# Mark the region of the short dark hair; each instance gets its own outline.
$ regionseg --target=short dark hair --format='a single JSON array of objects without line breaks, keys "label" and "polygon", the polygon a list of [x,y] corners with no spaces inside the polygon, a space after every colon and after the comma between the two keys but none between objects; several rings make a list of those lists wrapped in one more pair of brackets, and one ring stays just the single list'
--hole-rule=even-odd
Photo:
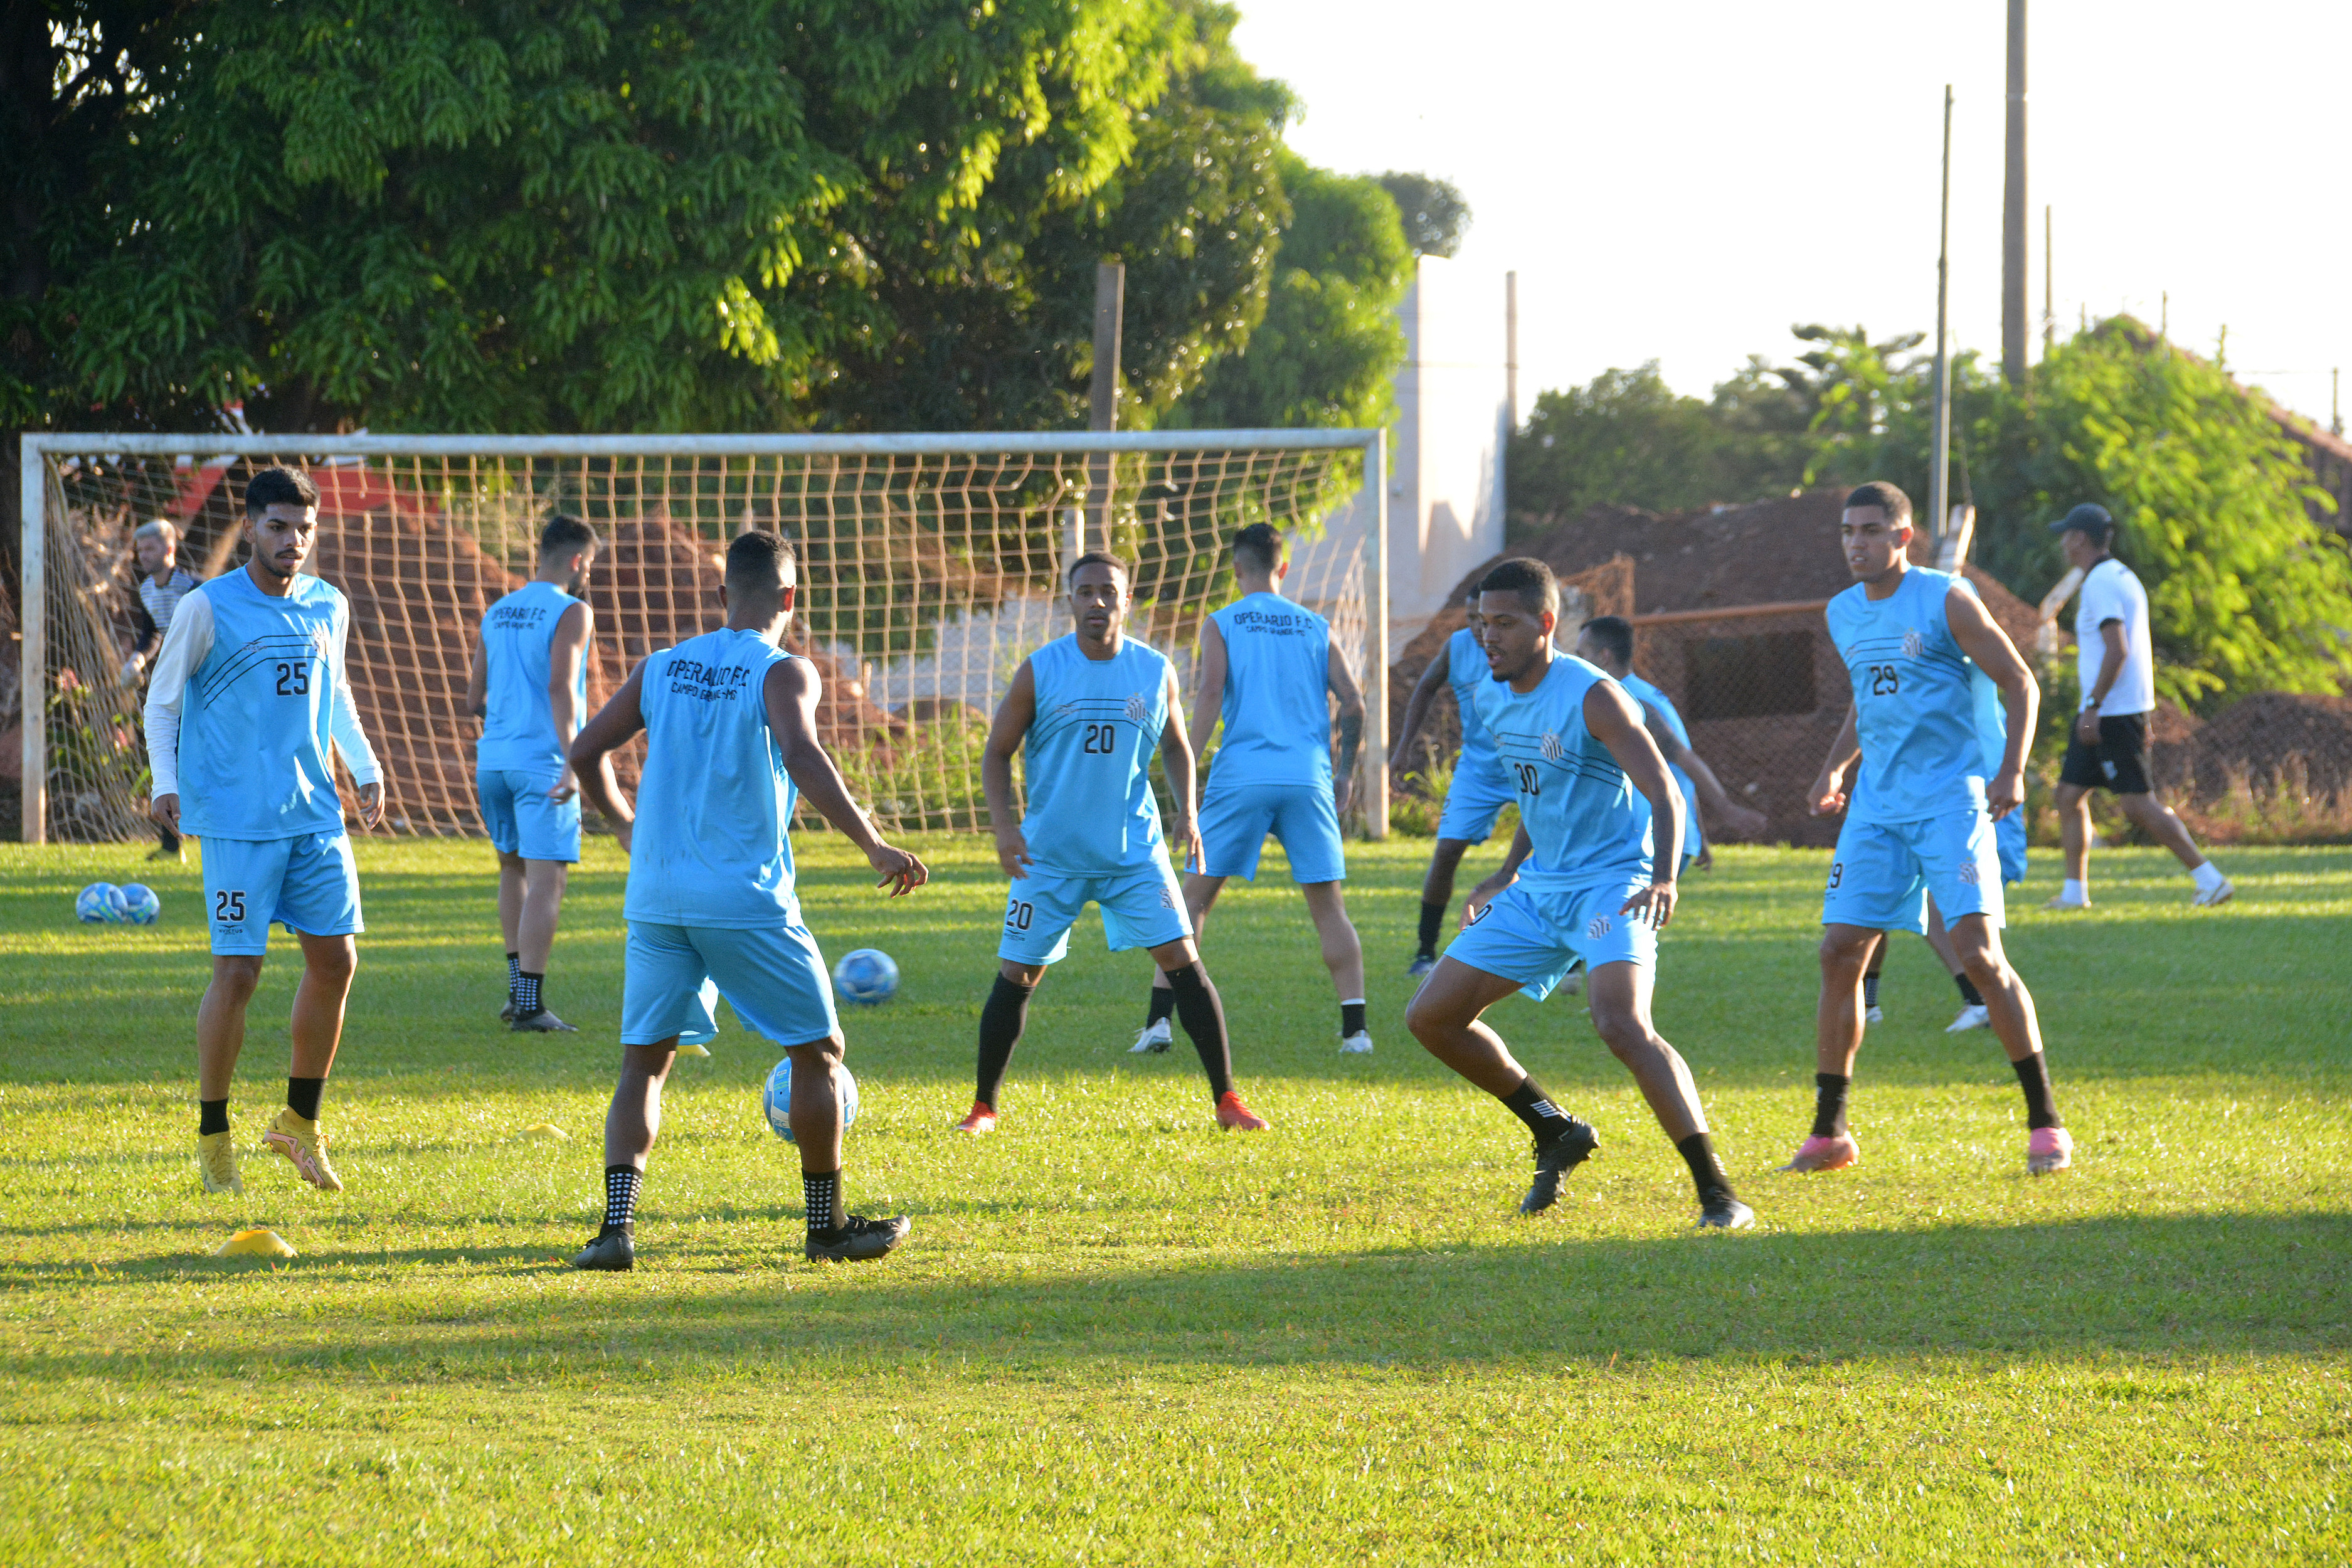
[{"label": "short dark hair", "polygon": [[1070,563],[1066,574],[1066,581],[1074,586],[1076,573],[1087,565],[1105,565],[1117,570],[1131,586],[1133,580],[1132,570],[1126,562],[1108,552],[1090,551],[1077,556]]},{"label": "short dark hair", "polygon": [[1504,560],[1487,572],[1478,584],[1479,595],[1507,592],[1517,594],[1529,610],[1558,613],[1559,601],[1556,574],[1545,562],[1532,557],[1516,557]]},{"label": "short dark hair", "polygon": [[789,566],[796,569],[797,558],[792,543],[778,534],[754,530],[736,536],[728,546],[725,579],[730,587],[766,592],[772,589]]},{"label": "short dark hair", "polygon": [[1615,659],[1631,665],[1634,645],[1633,630],[1629,621],[1620,616],[1611,615],[1595,617],[1586,622],[1581,628],[1581,635],[1588,636]]},{"label": "short dark hair", "polygon": [[248,514],[258,516],[274,504],[289,504],[309,508],[318,504],[319,493],[313,483],[299,470],[282,465],[275,465],[255,473],[246,488],[245,505]]},{"label": "short dark hair", "polygon": [[1286,546],[1280,531],[1269,523],[1260,522],[1246,526],[1237,532],[1233,542],[1233,551],[1236,571],[1242,569],[1245,559],[1252,571],[1271,573],[1286,553]]},{"label": "short dark hair", "polygon": [[594,547],[599,543],[598,536],[591,527],[579,518],[557,512],[551,516],[541,530],[538,549],[541,557]]},{"label": "short dark hair", "polygon": [[1888,481],[1874,480],[1864,483],[1849,492],[1843,503],[1843,510],[1875,507],[1885,511],[1890,522],[1907,522],[1913,520],[1914,509],[1910,499],[1900,488]]}]

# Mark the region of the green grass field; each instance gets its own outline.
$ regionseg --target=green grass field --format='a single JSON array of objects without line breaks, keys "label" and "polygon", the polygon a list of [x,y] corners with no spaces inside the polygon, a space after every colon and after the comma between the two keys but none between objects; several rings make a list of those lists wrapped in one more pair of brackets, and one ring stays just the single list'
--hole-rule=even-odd
[{"label": "green grass field", "polygon": [[[1423,840],[1355,847],[1351,900],[1372,961],[1375,1056],[1343,1058],[1311,932],[1282,873],[1228,896],[1208,934],[1244,1091],[1276,1130],[1221,1137],[1189,1051],[1131,1058],[1147,961],[1105,954],[1092,925],[1038,996],[995,1138],[955,1139],[1003,892],[976,841],[933,843],[935,885],[886,907],[835,839],[803,844],[809,921],[829,951],[884,946],[906,971],[896,1002],[846,1019],[865,1105],[848,1147],[854,1206],[914,1217],[909,1243],[880,1266],[803,1262],[796,1161],[761,1121],[757,1089],[778,1052],[733,1030],[675,1073],[630,1276],[575,1276],[561,1263],[593,1229],[621,985],[620,857],[597,840],[574,884],[550,994],[580,1036],[515,1039],[494,1023],[504,988],[486,847],[396,842],[362,847],[370,931],[326,1115],[349,1192],[327,1196],[251,1154],[244,1200],[202,1197],[194,1171],[193,1012],[207,970],[194,866],[148,878],[134,851],[1,848],[0,1562],[19,1563],[1930,1562],[2340,1563],[2352,1554],[2352,850],[2235,850],[2236,905],[2207,913],[2152,851],[2104,855],[2092,916],[2019,915],[2010,946],[2037,994],[2079,1161],[2065,1176],[2026,1179],[2020,1095],[1990,1036],[1944,1037],[1957,997],[1922,942],[1899,939],[1853,1107],[1865,1163],[1829,1177],[1770,1174],[1808,1128],[1820,853],[1737,849],[1689,889],[1664,952],[1659,1025],[1692,1061],[1756,1232],[1697,1235],[1683,1168],[1570,999],[1496,1009],[1506,1037],[1605,1141],[1550,1215],[1519,1219],[1527,1145],[1510,1116],[1431,1062],[1400,1026]],[[257,997],[235,1118],[248,1144],[282,1095],[290,943]],[[70,895],[96,878],[156,885],[166,920],[152,931],[77,927]],[[273,1226],[300,1251],[275,1265],[207,1256],[240,1223]],[[2053,890],[2054,856],[2040,851],[2021,910]]]}]

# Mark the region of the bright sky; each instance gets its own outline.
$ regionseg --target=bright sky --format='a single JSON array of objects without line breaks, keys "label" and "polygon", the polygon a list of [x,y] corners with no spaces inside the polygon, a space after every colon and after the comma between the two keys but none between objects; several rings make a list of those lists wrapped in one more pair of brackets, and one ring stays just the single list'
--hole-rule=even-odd
[{"label": "bright sky", "polygon": [[[1787,363],[1791,322],[1864,323],[1875,337],[1934,328],[1941,89],[1955,89],[1951,323],[1955,344],[1999,357],[2005,0],[1890,5],[1884,0],[1688,0],[1667,5],[1355,0],[1241,0],[1240,49],[1264,73],[1287,81],[1307,105],[1291,143],[1313,163],[1344,171],[1420,170],[1454,182],[1475,213],[1461,261],[1495,276],[1498,342],[1503,272],[1519,273],[1521,397],[1655,358],[1676,390],[1701,395],[1755,353]],[[2126,309],[2157,324],[2168,290],[2173,339],[2210,356],[2225,324],[2229,365],[2288,405],[2326,421],[2332,365],[2352,366],[2352,207],[2338,194],[2352,5],[2246,0],[2231,5],[2041,3],[2029,13],[2030,301],[2039,356],[2043,205],[2055,207],[2055,310],[2063,337],[2080,319]]]}]

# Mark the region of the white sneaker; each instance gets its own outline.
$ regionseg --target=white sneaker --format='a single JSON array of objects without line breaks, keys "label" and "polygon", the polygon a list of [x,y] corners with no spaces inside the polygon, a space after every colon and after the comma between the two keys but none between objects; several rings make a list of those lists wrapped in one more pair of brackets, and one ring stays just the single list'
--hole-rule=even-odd
[{"label": "white sneaker", "polygon": [[1956,1034],[1990,1026],[1989,1009],[1983,1005],[1964,1005],[1945,1032],[1948,1034]]},{"label": "white sneaker", "polygon": [[2234,897],[2234,884],[2224,875],[2215,885],[2209,889],[2198,890],[2193,897],[2192,902],[2195,906],[2203,907],[2217,906],[2230,901]]},{"label": "white sneaker", "polygon": [[1168,1051],[1172,1044],[1172,1034],[1169,1020],[1164,1018],[1155,1021],[1138,1032],[1135,1041],[1129,1049],[1130,1054],[1162,1053]]},{"label": "white sneaker", "polygon": [[1367,1031],[1360,1030],[1342,1038],[1339,1047],[1341,1054],[1369,1054],[1374,1050],[1374,1043]]},{"label": "white sneaker", "polygon": [[1866,1025],[1881,1024],[1885,1019],[1882,1006],[1874,1005],[1868,1007],[1864,1015],[1864,1021]]},{"label": "white sneaker", "polygon": [[2071,900],[2060,896],[2052,897],[2041,907],[2046,911],[2074,911],[2085,910],[2093,907],[2089,900]]}]

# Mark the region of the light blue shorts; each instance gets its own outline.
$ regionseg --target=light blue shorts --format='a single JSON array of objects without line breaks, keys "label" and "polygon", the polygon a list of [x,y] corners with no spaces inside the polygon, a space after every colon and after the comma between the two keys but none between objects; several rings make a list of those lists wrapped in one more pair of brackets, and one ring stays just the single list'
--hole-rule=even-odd
[{"label": "light blue shorts", "polygon": [[1156,947],[1192,934],[1174,874],[1163,852],[1151,864],[1112,874],[1089,877],[1071,876],[1037,868],[1011,884],[999,958],[1027,965],[1054,963],[1066,955],[1069,931],[1087,901],[1100,905],[1108,947],[1113,952]]},{"label": "light blue shorts", "polygon": [[1241,784],[1220,789],[1213,773],[1200,819],[1204,874],[1214,878],[1240,877],[1253,881],[1265,842],[1269,834],[1285,847],[1295,883],[1308,884],[1343,880],[1346,875],[1345,857],[1331,789],[1312,784],[1268,783]]},{"label": "light blue shorts", "polygon": [[1847,819],[1841,832],[1825,889],[1822,921],[1877,930],[1926,931],[1925,898],[1932,895],[1948,925],[1963,915],[1984,914],[1995,930],[2006,924],[1995,828],[1980,808],[1969,807],[1937,817],[1900,824],[1874,824]]},{"label": "light blue shorts", "polygon": [[213,952],[217,955],[260,955],[267,952],[268,925],[278,921],[297,933],[325,936],[354,934],[363,931],[358,879],[348,834],[340,831],[278,839],[248,840],[207,837],[201,840],[201,858]]},{"label": "light blue shorts", "polygon": [[1995,835],[2003,884],[2021,882],[2028,873],[2028,847],[2023,808],[2012,810],[1995,824]]},{"label": "light blue shorts", "polygon": [[477,774],[478,795],[483,818],[493,844],[500,852],[530,859],[578,863],[580,857],[582,808],[578,792],[562,804],[551,801],[549,795],[561,776],[561,770],[482,769]]},{"label": "light blue shorts", "polygon": [[1610,963],[1631,962],[1655,970],[1658,935],[1649,924],[1620,912],[1627,900],[1651,884],[1647,876],[1559,890],[1528,888],[1524,879],[1505,889],[1485,907],[1475,922],[1456,936],[1444,952],[1448,958],[1506,979],[1520,982],[1523,994],[1540,1002],[1580,960],[1590,972]]},{"label": "light blue shorts", "polygon": [[1492,833],[1496,818],[1505,805],[1516,805],[1517,797],[1498,763],[1461,765],[1457,763],[1442,811],[1436,836],[1442,839],[1457,839],[1472,844],[1485,843]]},{"label": "light blue shorts", "polygon": [[625,947],[622,1044],[655,1046],[676,1035],[683,1044],[705,1044],[717,1036],[716,1006],[723,995],[744,1028],[782,1047],[803,1046],[833,1037],[840,1032],[827,968],[813,935],[798,922],[755,929],[709,928],[630,921]]}]

